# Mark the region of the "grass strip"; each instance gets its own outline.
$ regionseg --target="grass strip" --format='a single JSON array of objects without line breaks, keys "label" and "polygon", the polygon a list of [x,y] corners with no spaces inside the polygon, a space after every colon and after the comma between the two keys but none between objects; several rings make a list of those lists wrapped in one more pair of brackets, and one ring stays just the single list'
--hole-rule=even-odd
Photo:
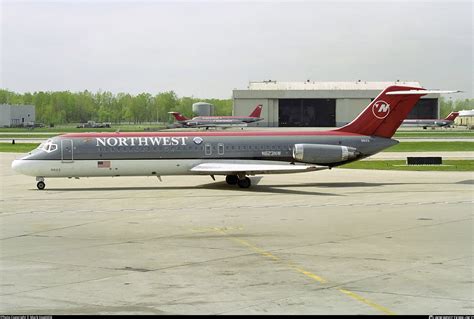
[{"label": "grass strip", "polygon": [[417,171],[474,171],[474,160],[443,160],[443,165],[406,165],[406,160],[385,160],[381,161],[369,160],[365,161],[360,161],[354,162],[340,166],[340,168],[355,169],[364,169],[387,170]]},{"label": "grass strip", "polygon": [[402,142],[385,150],[384,152],[422,152],[445,151],[463,151],[467,152],[470,151],[474,151],[474,142],[463,142],[459,141],[451,142],[434,142],[430,141],[428,142]]},{"label": "grass strip", "polygon": [[465,130],[467,131],[462,131],[430,132],[422,132],[418,131],[408,132],[401,131],[397,132],[394,134],[394,138],[400,137],[421,138],[448,138],[450,137],[455,138],[470,137],[474,137],[474,131],[469,131]]},{"label": "grass strip", "polygon": [[26,153],[38,147],[39,143],[18,143],[14,144],[8,143],[0,143],[0,152],[21,153]]}]

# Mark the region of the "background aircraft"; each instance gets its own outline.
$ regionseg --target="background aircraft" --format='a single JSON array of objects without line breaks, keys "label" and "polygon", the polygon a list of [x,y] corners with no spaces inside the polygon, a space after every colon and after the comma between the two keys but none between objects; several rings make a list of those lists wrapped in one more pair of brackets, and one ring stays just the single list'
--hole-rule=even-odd
[{"label": "background aircraft", "polygon": [[459,112],[452,112],[444,119],[406,119],[402,122],[402,126],[421,127],[425,129],[428,127],[443,127],[448,126],[448,127],[453,124],[455,119],[459,114]]},{"label": "background aircraft", "polygon": [[214,127],[219,126],[223,127],[232,126],[245,126],[249,123],[255,122],[263,120],[260,116],[262,108],[262,105],[257,105],[253,111],[247,117],[235,116],[201,116],[195,117],[191,119],[187,118],[178,112],[170,112],[181,125],[188,127]]},{"label": "background aircraft", "polygon": [[450,93],[454,91],[429,91],[422,88],[398,86],[390,86],[383,91],[351,122],[343,127],[328,131],[235,131],[195,132],[71,133],[52,138],[24,157],[12,162],[12,168],[17,172],[36,177],[38,189],[45,189],[44,177],[138,176],[185,175],[210,175],[214,180],[214,175],[225,175],[227,184],[236,184],[242,188],[250,187],[251,182],[247,175],[303,172],[329,168],[371,156],[399,142],[391,138],[421,96],[430,93]]}]

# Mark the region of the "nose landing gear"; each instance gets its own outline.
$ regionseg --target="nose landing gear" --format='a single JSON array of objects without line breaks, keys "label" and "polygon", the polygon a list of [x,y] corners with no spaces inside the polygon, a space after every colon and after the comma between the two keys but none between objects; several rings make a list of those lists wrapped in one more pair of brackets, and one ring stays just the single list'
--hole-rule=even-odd
[{"label": "nose landing gear", "polygon": [[42,177],[36,177],[37,182],[38,180],[37,184],[37,188],[40,190],[43,190],[45,187],[44,178]]}]

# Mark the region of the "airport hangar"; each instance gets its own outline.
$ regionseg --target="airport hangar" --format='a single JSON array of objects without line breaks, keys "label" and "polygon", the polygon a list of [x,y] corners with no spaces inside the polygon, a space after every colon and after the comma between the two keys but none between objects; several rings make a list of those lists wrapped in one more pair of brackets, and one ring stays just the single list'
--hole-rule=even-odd
[{"label": "airport hangar", "polygon": [[35,105],[20,105],[0,104],[0,127],[23,127],[35,122]]},{"label": "airport hangar", "polygon": [[[364,81],[346,82],[317,82],[309,80],[305,82],[284,82],[272,81],[250,82],[248,88],[244,90],[233,89],[233,116],[248,116],[258,103],[263,105],[261,117],[265,119],[248,126],[276,127],[338,127],[346,124],[351,121],[385,88],[392,85],[422,87],[419,82],[407,82],[403,81],[389,82],[368,82]],[[413,119],[422,118],[439,118],[439,94],[430,94],[423,97],[417,104],[408,117]]]}]

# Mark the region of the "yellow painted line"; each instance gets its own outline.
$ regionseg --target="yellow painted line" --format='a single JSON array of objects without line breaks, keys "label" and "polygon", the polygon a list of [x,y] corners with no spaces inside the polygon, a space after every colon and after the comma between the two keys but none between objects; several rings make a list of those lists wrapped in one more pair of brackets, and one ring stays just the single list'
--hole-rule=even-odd
[{"label": "yellow painted line", "polygon": [[279,260],[281,259],[277,257],[270,253],[255,246],[251,244],[247,241],[230,236],[230,237],[232,240],[237,242],[252,249],[261,255],[265,257],[270,258],[274,260]]},{"label": "yellow painted line", "polygon": [[385,307],[384,307],[373,302],[372,301],[357,294],[348,290],[342,289],[337,289],[341,292],[349,296],[354,299],[366,304],[376,309],[389,315],[395,315],[395,313],[394,313]]},{"label": "yellow painted line", "polygon": [[[259,254],[267,258],[270,258],[274,260],[283,262],[282,259],[256,246],[245,240],[238,238],[234,237],[225,231],[232,228],[219,228],[215,227],[213,228],[208,228],[208,230],[212,230],[220,233],[227,236],[230,239],[242,245],[250,248]],[[389,315],[396,315],[392,311],[380,305],[351,291],[344,289],[340,288],[336,288],[337,290],[346,295],[375,309]],[[293,263],[288,261],[284,264],[290,268],[320,283],[328,283],[328,281],[322,277],[317,275],[297,266]],[[240,227],[236,229],[241,229]]]},{"label": "yellow painted line", "polygon": [[323,278],[310,272],[300,268],[296,267],[291,267],[295,270],[303,274],[312,279],[321,283],[328,283],[326,282],[328,281]]}]

